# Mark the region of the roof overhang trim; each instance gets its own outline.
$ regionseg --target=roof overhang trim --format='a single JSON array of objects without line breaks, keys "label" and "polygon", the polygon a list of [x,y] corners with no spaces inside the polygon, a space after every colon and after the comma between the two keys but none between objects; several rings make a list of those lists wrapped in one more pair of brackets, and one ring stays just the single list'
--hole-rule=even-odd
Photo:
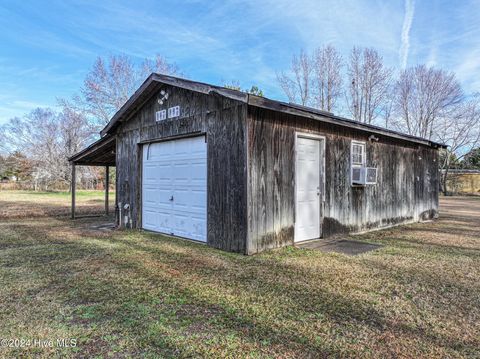
[{"label": "roof overhang trim", "polygon": [[77,153],[68,159],[69,162],[76,165],[104,166],[115,166],[116,160],[116,137],[107,135],[101,138],[90,145],[81,151]]}]

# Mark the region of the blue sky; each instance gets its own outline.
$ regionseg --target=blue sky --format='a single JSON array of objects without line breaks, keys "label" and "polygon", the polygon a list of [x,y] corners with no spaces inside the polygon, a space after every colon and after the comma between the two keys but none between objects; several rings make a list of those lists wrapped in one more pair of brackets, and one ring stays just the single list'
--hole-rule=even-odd
[{"label": "blue sky", "polygon": [[0,0],[0,124],[15,116],[20,116],[38,106],[55,106],[57,97],[68,98],[78,90],[97,56],[122,53],[132,56],[136,62],[159,53],[178,65],[190,79],[219,84],[223,81],[239,80],[243,88],[256,83],[270,98],[285,99],[276,82],[276,72],[288,68],[292,54],[303,48],[309,50],[321,45],[331,43],[346,57],[352,46],[372,46],[378,49],[388,65],[398,68],[423,63],[455,71],[466,92],[480,91],[480,0],[462,1],[347,1],[343,0],[307,1],[278,0],[246,1],[87,1],[16,1]]}]

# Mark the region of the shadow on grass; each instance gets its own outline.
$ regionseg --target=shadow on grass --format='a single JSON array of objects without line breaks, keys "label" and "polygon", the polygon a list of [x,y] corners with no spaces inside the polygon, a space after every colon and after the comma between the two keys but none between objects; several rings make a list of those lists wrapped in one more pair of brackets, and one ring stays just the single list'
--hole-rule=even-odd
[{"label": "shadow on grass", "polygon": [[[246,264],[251,269],[255,261],[243,261],[247,257],[223,256],[215,250],[198,246],[200,256],[190,255],[137,244],[131,241],[118,238],[112,239],[94,239],[122,245],[116,251],[116,255],[90,244],[86,245],[73,241],[67,244],[50,244],[28,248],[18,248],[17,255],[12,254],[12,260],[18,260],[22,262],[21,266],[44,277],[51,279],[37,291],[54,290],[53,294],[70,305],[80,307],[80,316],[84,315],[85,306],[94,307],[89,323],[114,322],[116,327],[145,340],[145,333],[152,330],[152,326],[160,320],[168,332],[180,334],[184,331],[179,326],[177,313],[185,309],[185,305],[191,305],[197,311],[214,314],[205,322],[205,318],[197,318],[216,334],[226,331],[254,344],[266,339],[272,344],[310,355],[338,355],[337,348],[321,347],[309,338],[303,337],[285,327],[278,328],[274,323],[265,323],[265,318],[258,320],[235,305],[240,303],[227,301],[223,296],[235,288],[240,289],[239,296],[247,294],[247,300],[253,297],[261,297],[283,289],[259,278],[252,278],[244,284],[237,280],[234,285],[229,282],[231,274],[217,267],[212,267],[202,251],[207,250],[207,254],[217,254],[230,264]],[[335,315],[335,310],[328,311],[328,302],[334,302],[349,315],[336,316],[338,321],[352,319],[367,320],[369,316],[363,310],[361,304],[344,300],[331,294],[318,292],[308,295],[308,300],[313,300],[317,303],[324,302],[323,308],[317,308],[331,315]],[[129,286],[129,280],[95,277],[95,273],[90,273],[88,264],[83,273],[79,273],[78,263],[105,258],[105,265],[119,273],[127,272],[140,282],[147,285],[147,289],[135,285]],[[148,267],[138,260],[138,255],[131,258],[122,255],[133,251],[160,263],[160,267]],[[200,294],[202,287],[211,283],[214,278],[220,296],[206,297]],[[179,348],[176,341],[169,349],[178,352],[191,353],[191,348]],[[291,298],[278,292],[279,301],[291,302]],[[198,281],[185,281],[185,276],[198,275]],[[301,306],[293,302],[290,304],[293,311],[301,310]],[[187,309],[181,316],[188,319],[190,310]],[[158,294],[157,300],[152,302],[152,294]],[[256,289],[251,293],[253,281]],[[164,339],[163,345],[168,345],[169,341]],[[170,274],[176,272],[182,273],[178,276]],[[160,315],[156,315],[152,310],[158,310]],[[162,311],[171,312],[167,317]],[[182,247],[180,242],[172,245]],[[200,265],[202,270],[198,271]]]},{"label": "shadow on grass", "polygon": [[[392,243],[396,244],[405,243],[415,244],[419,246],[429,247],[431,249],[442,252],[447,251],[455,251],[448,253],[452,255],[474,257],[478,257],[480,254],[480,248],[467,247],[459,245],[446,244],[442,244],[438,242],[433,242],[427,239],[423,239],[422,235],[430,236],[435,235],[435,238],[440,238],[441,235],[449,236],[453,235],[460,236],[471,239],[478,240],[478,244],[480,247],[480,232],[475,230],[459,229],[452,227],[445,227],[436,229],[432,228],[410,227],[402,227],[402,236],[400,237],[397,233],[391,232],[387,235],[382,236],[380,240],[375,241],[379,243]],[[363,239],[372,239],[370,234],[366,234],[361,237]]]},{"label": "shadow on grass", "polygon": [[[308,280],[322,281],[321,274],[284,261],[276,255],[249,257],[221,252],[211,248],[176,239],[133,231],[117,233],[103,237],[87,237],[88,241],[58,240],[51,230],[41,230],[36,226],[25,224],[22,231],[36,233],[45,240],[46,248],[39,245],[13,253],[9,261],[17,261],[26,268],[50,279],[41,290],[49,290],[61,300],[75,307],[73,319],[66,323],[82,326],[112,324],[118,332],[134,336],[141,345],[173,355],[187,356],[198,354],[188,341],[190,336],[211,340],[211,336],[221,337],[229,333],[257,348],[265,345],[279,348],[276,355],[287,349],[299,356],[336,356],[360,354],[347,346],[349,338],[345,337],[336,342],[325,342],[322,333],[309,332],[305,335],[296,327],[305,321],[334,324],[340,332],[367,326],[369,332],[378,334],[388,330],[452,350],[471,350],[468,343],[460,343],[457,338],[450,338],[404,323],[394,323],[373,303],[350,296],[346,297],[323,286],[313,287]],[[392,280],[390,268],[378,267],[378,271],[385,271],[385,276]],[[417,280],[424,280],[423,274],[413,273]],[[131,235],[137,236],[137,241],[127,238]]]}]

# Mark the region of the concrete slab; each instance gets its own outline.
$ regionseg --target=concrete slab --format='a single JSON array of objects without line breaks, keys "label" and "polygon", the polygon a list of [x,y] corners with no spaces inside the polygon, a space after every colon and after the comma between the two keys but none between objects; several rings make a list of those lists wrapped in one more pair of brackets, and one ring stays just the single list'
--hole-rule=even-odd
[{"label": "concrete slab", "polygon": [[325,252],[333,252],[340,253],[348,255],[356,255],[364,253],[375,250],[384,246],[377,244],[366,243],[358,241],[341,239],[337,240],[329,240],[319,239],[306,242],[296,245],[297,247],[309,249],[318,250]]}]

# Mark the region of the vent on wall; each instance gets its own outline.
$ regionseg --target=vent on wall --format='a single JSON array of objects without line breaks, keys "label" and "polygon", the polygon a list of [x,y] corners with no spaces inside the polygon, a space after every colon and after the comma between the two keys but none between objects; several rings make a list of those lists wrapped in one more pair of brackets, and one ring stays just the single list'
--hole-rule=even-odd
[{"label": "vent on wall", "polygon": [[166,114],[167,116],[166,110],[159,110],[161,111],[156,111],[155,116],[156,122],[158,122],[166,119]]},{"label": "vent on wall", "polygon": [[180,115],[180,108],[179,106],[176,106],[168,108],[168,118],[172,118],[179,117]]}]

